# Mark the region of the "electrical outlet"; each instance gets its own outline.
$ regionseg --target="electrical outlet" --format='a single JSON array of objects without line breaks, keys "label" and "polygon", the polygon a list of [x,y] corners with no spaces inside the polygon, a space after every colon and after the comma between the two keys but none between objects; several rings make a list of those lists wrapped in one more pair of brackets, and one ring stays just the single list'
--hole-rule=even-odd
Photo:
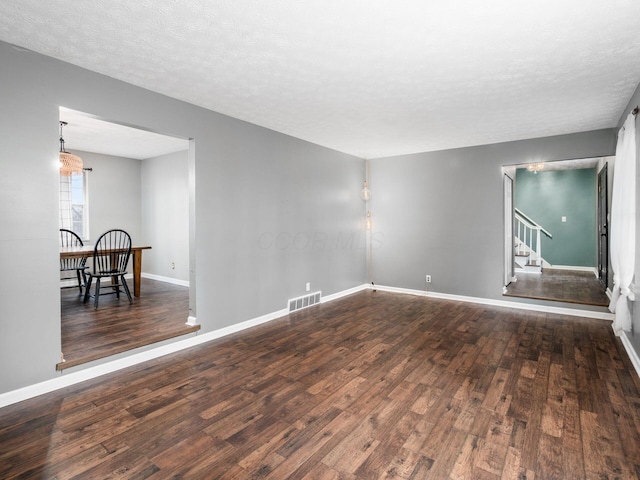
[{"label": "electrical outlet", "polygon": [[431,275],[426,275],[426,283],[431,283],[432,280]]},{"label": "electrical outlet", "polygon": [[308,281],[306,284],[306,291],[309,292],[310,290],[310,284]]},{"label": "electrical outlet", "polygon": [[171,269],[174,270],[175,270],[175,262],[172,262],[171,265]]}]

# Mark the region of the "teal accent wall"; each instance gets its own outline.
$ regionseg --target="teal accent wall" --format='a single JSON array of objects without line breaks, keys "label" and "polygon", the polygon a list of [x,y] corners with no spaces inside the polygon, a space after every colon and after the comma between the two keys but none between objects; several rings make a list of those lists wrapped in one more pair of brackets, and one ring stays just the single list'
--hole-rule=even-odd
[{"label": "teal accent wall", "polygon": [[[535,174],[524,169],[517,169],[514,191],[514,206],[542,226],[553,235],[552,239],[542,235],[542,257],[553,265],[597,267],[596,182],[596,168],[589,169],[542,171]],[[566,222],[562,222],[562,216],[566,216]]]}]

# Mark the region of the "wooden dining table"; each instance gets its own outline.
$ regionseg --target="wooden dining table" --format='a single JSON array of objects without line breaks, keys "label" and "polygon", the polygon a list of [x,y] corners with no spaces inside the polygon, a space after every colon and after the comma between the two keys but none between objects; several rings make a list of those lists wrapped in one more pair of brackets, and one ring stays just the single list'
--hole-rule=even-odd
[{"label": "wooden dining table", "polygon": [[[139,298],[140,294],[141,273],[142,267],[142,250],[151,249],[151,246],[132,246],[131,249],[133,260],[134,296]],[[93,257],[94,253],[94,246],[74,246],[70,247],[60,247],[60,258],[63,259],[89,257]],[[101,252],[110,253],[118,253],[118,250],[101,250]]]}]

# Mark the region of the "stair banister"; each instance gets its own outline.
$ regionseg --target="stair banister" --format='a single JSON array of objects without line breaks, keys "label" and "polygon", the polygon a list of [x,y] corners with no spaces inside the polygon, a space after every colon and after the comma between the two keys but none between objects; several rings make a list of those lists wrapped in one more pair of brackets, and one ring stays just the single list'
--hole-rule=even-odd
[{"label": "stair banister", "polygon": [[536,262],[541,266],[542,266],[541,261],[542,263],[542,254],[541,233],[541,227],[537,225],[536,232],[537,230],[536,249],[536,257],[537,255]]},{"label": "stair banister", "polygon": [[[541,266],[543,261],[542,252],[541,233],[543,233],[552,239],[552,234],[517,208],[515,210],[515,220],[517,223],[517,229],[518,251],[520,254],[529,252],[530,260],[534,260],[536,265]],[[535,249],[534,246],[534,230],[535,232]]]},{"label": "stair banister", "polygon": [[553,238],[552,234],[520,210],[517,208],[514,209],[516,215],[521,217],[525,220],[531,225],[539,226],[542,232],[550,238]]}]

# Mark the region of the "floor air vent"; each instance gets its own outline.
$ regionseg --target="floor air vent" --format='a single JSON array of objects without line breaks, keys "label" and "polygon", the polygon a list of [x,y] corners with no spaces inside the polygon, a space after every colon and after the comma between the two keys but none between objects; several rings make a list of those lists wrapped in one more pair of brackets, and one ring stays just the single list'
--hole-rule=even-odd
[{"label": "floor air vent", "polygon": [[321,292],[315,292],[296,298],[288,300],[289,308],[289,312],[291,312],[309,307],[320,303],[321,299]]}]

